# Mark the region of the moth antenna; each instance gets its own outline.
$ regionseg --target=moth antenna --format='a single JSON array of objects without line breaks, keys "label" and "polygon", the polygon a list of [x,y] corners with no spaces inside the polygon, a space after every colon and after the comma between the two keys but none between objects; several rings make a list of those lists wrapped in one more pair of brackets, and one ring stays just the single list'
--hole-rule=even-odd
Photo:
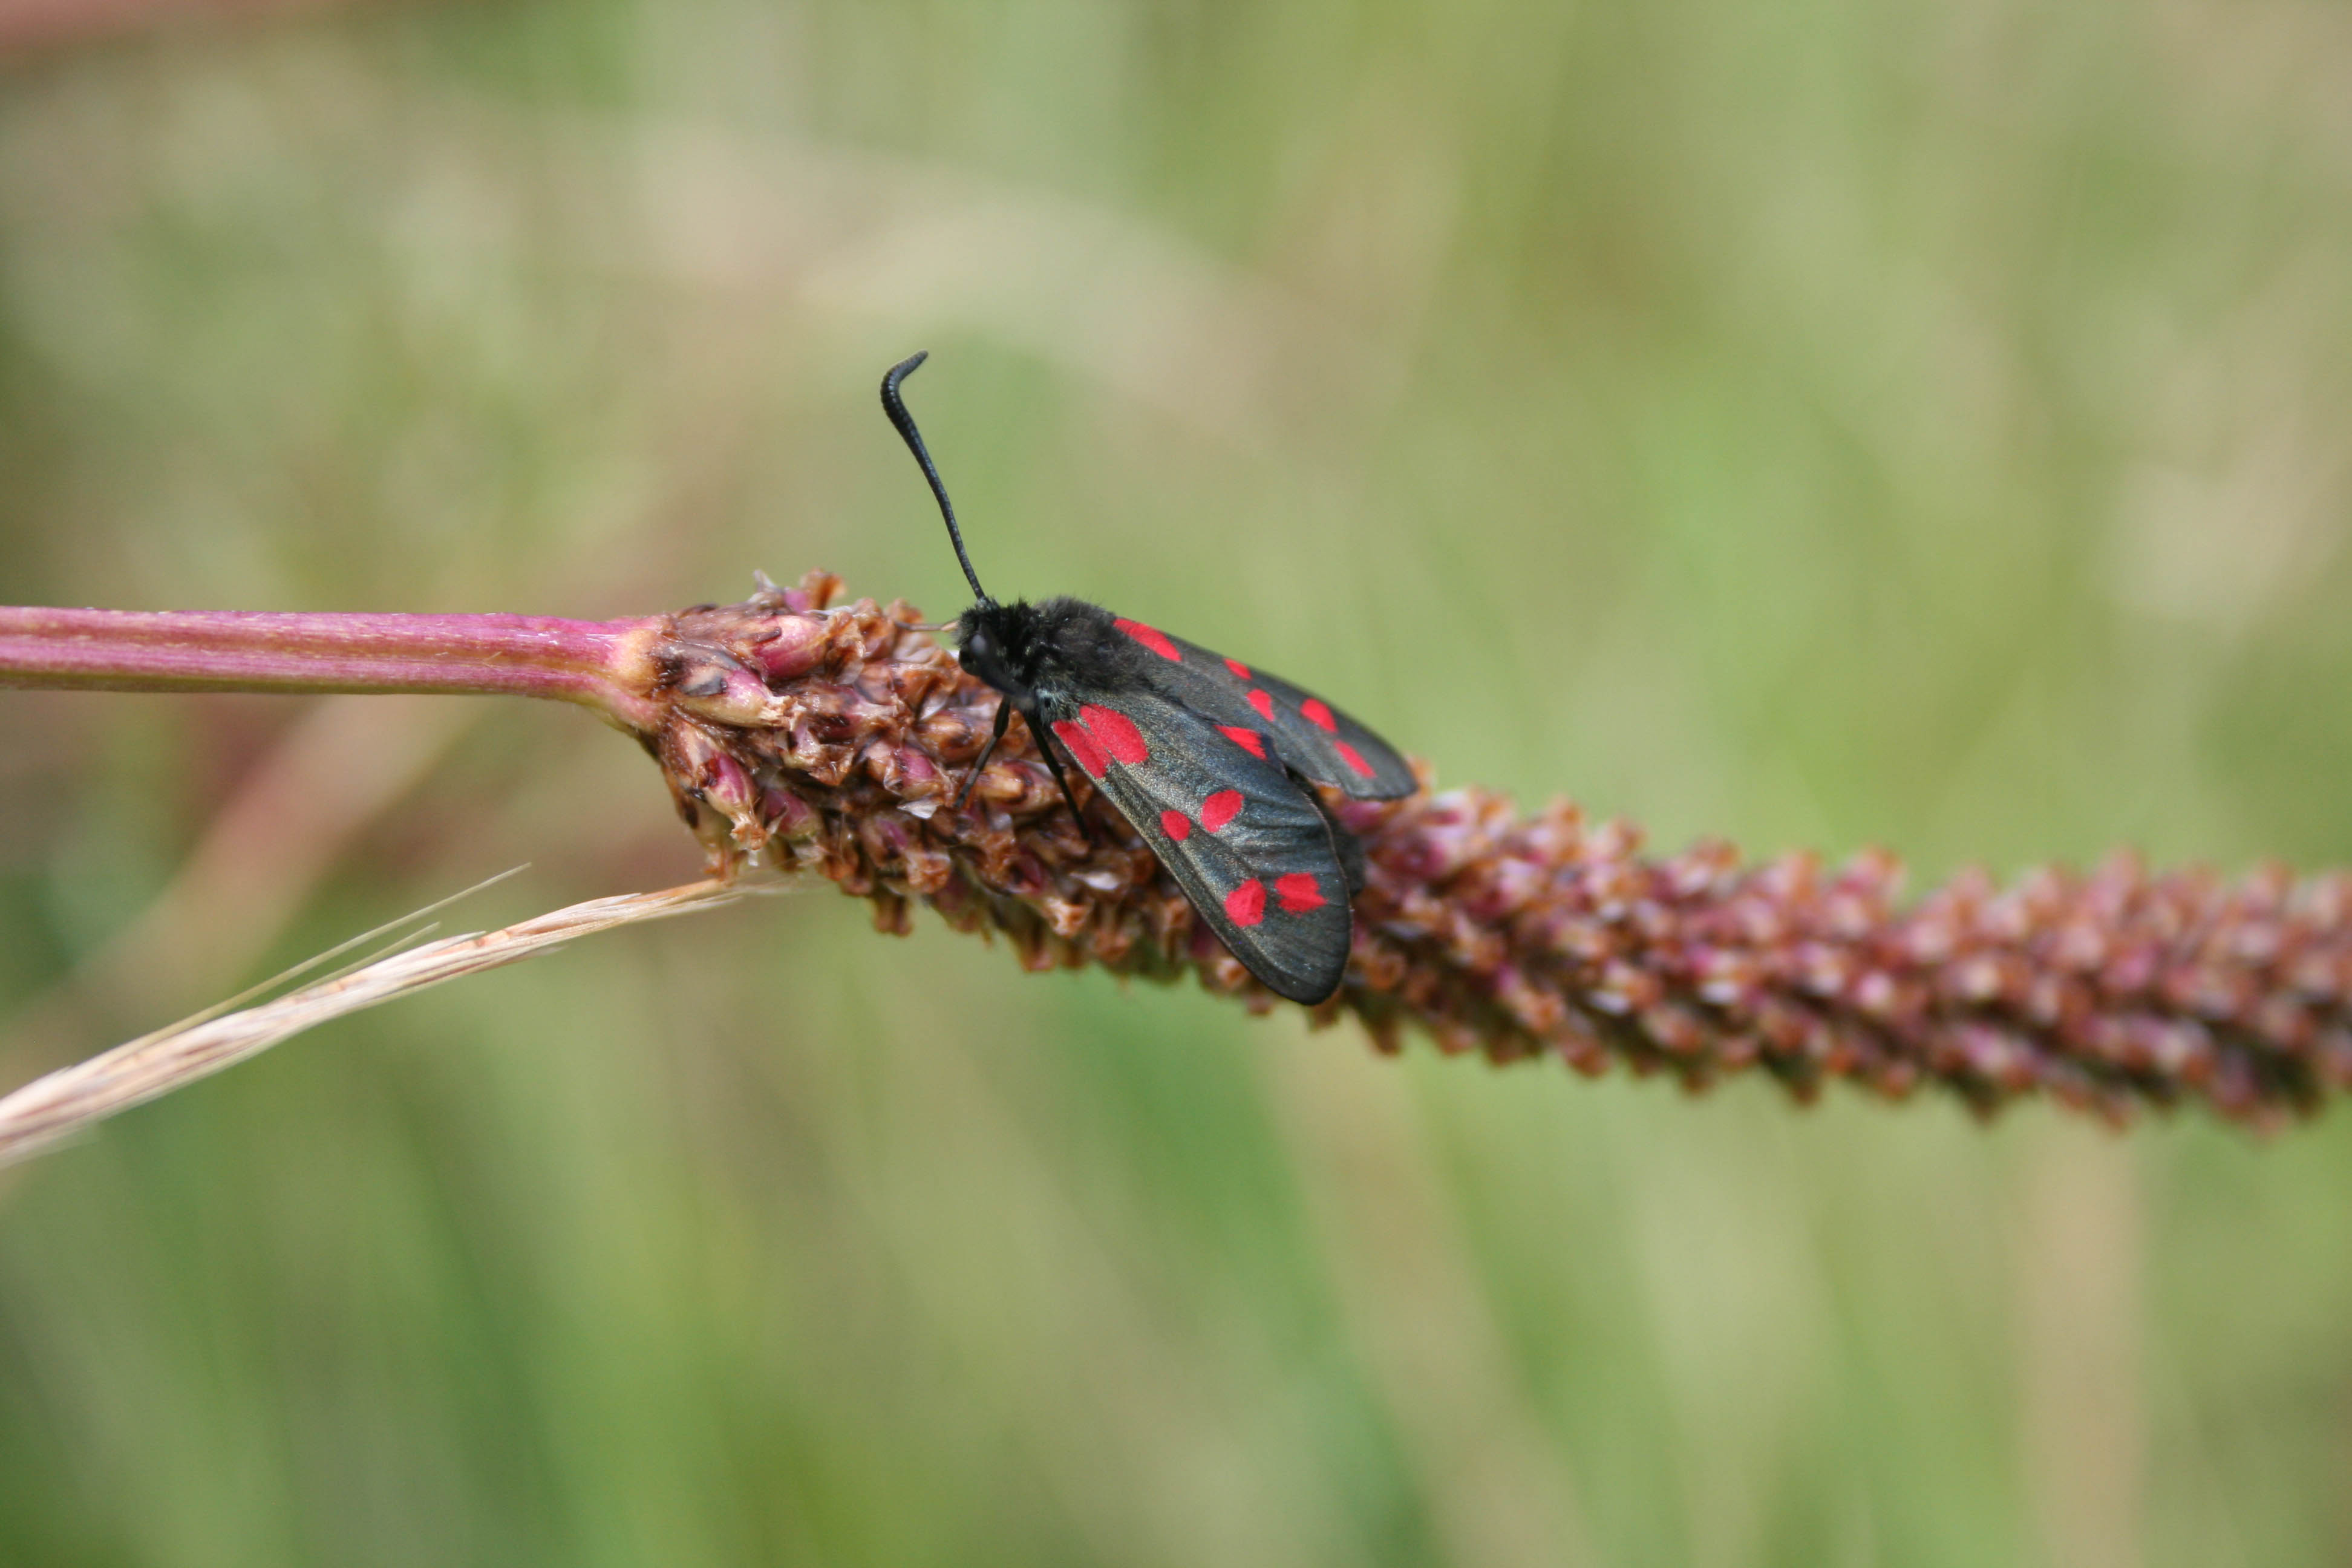
[{"label": "moth antenna", "polygon": [[880,395],[886,414],[919,463],[938,502],[961,565],[977,600],[985,602],[989,598],[981,585],[970,560],[950,502],[940,475],[899,391],[901,382],[928,359],[928,351],[920,351],[892,367],[881,382]]}]

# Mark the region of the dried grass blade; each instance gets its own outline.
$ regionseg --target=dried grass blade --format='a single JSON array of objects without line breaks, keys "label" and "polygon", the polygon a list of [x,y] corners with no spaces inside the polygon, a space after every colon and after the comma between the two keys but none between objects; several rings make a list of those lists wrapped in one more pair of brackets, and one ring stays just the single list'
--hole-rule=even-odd
[{"label": "dried grass blade", "polygon": [[232,1066],[320,1024],[473,973],[520,961],[584,936],[626,924],[713,908],[780,889],[782,884],[708,880],[658,891],[612,896],[572,905],[497,931],[457,935],[405,949],[257,1005],[223,1014],[209,1011],[35,1080],[0,1100],[0,1166],[28,1157],[121,1111]]}]

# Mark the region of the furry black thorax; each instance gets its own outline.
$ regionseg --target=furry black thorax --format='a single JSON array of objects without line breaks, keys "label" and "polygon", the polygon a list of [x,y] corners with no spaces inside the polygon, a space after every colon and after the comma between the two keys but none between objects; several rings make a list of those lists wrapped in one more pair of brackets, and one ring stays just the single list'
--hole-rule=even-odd
[{"label": "furry black thorax", "polygon": [[1057,596],[1034,605],[1022,600],[1007,605],[984,597],[967,609],[958,620],[959,660],[966,670],[1004,694],[1024,712],[1035,709],[1039,689],[1067,686],[1075,679],[1098,689],[1114,689],[1125,684],[1123,675],[1136,665],[1140,648],[1118,631],[1110,611],[1074,597]]}]

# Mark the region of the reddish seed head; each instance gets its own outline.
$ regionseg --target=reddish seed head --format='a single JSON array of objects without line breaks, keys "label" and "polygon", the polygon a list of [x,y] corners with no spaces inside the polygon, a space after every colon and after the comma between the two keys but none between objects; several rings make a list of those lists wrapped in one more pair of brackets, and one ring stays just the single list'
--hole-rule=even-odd
[{"label": "reddish seed head", "polygon": [[1107,772],[1109,760],[1092,734],[1081,724],[1068,721],[1056,721],[1051,726],[1055,733],[1073,757],[1090,776],[1100,779]]},{"label": "reddish seed head", "polygon": [[1244,798],[1236,790],[1225,789],[1212,794],[1202,804],[1201,817],[1202,824],[1213,833],[1220,831],[1239,813],[1244,804]]},{"label": "reddish seed head", "polygon": [[1223,661],[1228,669],[1238,678],[1244,680],[1255,679],[1250,668],[1242,662],[1226,657]]},{"label": "reddish seed head", "polygon": [[771,691],[759,674],[719,653],[682,668],[675,700],[681,709],[722,724],[747,726],[758,723],[766,712]]},{"label": "reddish seed head", "polygon": [[1318,699],[1307,698],[1300,704],[1300,711],[1310,722],[1328,732],[1337,732],[1337,724],[1329,708]]},{"label": "reddish seed head", "polygon": [[1344,742],[1334,742],[1334,748],[1343,760],[1360,775],[1368,778],[1375,776],[1376,770],[1350,745]]},{"label": "reddish seed head", "polygon": [[830,629],[826,621],[818,616],[787,616],[775,618],[751,655],[770,681],[782,680],[803,675],[819,664],[827,649]]},{"label": "reddish seed head", "polygon": [[1161,812],[1160,822],[1164,834],[1172,841],[1181,843],[1188,837],[1192,829],[1192,820],[1181,813],[1171,809]]},{"label": "reddish seed head", "polygon": [[1247,694],[1247,701],[1264,719],[1272,720],[1274,711],[1274,701],[1270,695],[1263,689],[1252,689]]},{"label": "reddish seed head", "polygon": [[1148,760],[1149,750],[1138,728],[1130,719],[1118,710],[1089,704],[1081,708],[1080,719],[1112,759],[1129,766],[1139,765]]},{"label": "reddish seed head", "polygon": [[1172,661],[1181,661],[1181,652],[1165,634],[1145,624],[1125,618],[1115,618],[1114,624],[1118,628],[1159,655]]},{"label": "reddish seed head", "polygon": [[[1898,1099],[1941,1079],[1984,1110],[2030,1089],[2115,1120],[2143,1100],[2200,1100],[2221,1114],[2264,1128],[2352,1089],[2352,876],[2292,885],[2273,874],[2231,886],[2198,873],[2157,877],[2126,862],[2086,878],[2045,872],[2006,889],[1967,876],[1905,909],[1883,858],[1832,871],[1801,856],[1749,865],[1723,845],[1649,860],[1628,824],[1589,824],[1566,805],[1526,819],[1486,793],[1465,788],[1443,796],[1338,805],[1366,845],[1369,879],[1343,998],[1389,1046],[1401,1024],[1418,1021],[1451,1050],[1482,1047],[1496,1062],[1549,1053],[1586,1073],[1618,1064],[1678,1075],[1688,1088],[1762,1063],[1805,1098],[1836,1077]],[[891,612],[868,603],[817,618],[815,594],[679,616],[679,658],[705,658],[713,646],[763,674],[772,623],[807,616],[817,679],[777,688],[778,718],[744,730],[694,721],[684,689],[659,736],[661,763],[710,852],[737,864],[756,848],[876,900],[890,930],[903,927],[909,892],[927,898],[961,929],[996,925],[1036,969],[1091,960],[1152,975],[1189,963],[1217,991],[1247,988],[1247,973],[1150,864],[1118,843],[1086,850],[1022,732],[981,785],[991,811],[919,815],[893,805],[934,799],[977,752],[999,701]],[[1298,917],[1349,896],[1294,874],[1236,886],[1221,902],[1236,924]],[[1044,740],[1097,773],[1113,763],[1102,728],[1075,721]],[[709,763],[723,751],[751,775],[754,820],[728,820],[712,795],[737,801],[742,778]],[[1202,830],[1199,810],[1161,821],[1169,837]],[[1247,729],[1227,736],[1263,757],[1272,738]]]},{"label": "reddish seed head", "polygon": [[1319,890],[1316,878],[1309,873],[1291,873],[1279,878],[1275,886],[1280,900],[1280,906],[1285,912],[1295,914],[1304,913],[1322,906],[1328,901]]},{"label": "reddish seed head", "polygon": [[704,796],[714,806],[730,817],[740,819],[751,816],[758,793],[749,773],[736,760],[723,752],[713,752],[701,765],[701,781]]},{"label": "reddish seed head", "polygon": [[[1220,726],[1221,732],[1255,756],[1264,760],[1266,753],[1264,737],[1255,731],[1238,727]],[[1360,759],[1357,759],[1357,765],[1361,768]],[[1370,770],[1366,767],[1363,771],[1369,774]]]}]

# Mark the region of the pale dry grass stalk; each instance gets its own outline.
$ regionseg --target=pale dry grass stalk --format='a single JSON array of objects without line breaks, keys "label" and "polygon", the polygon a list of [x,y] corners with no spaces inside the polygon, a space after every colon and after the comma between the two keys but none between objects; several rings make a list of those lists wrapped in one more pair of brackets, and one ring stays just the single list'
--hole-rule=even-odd
[{"label": "pale dry grass stalk", "polygon": [[583,937],[635,922],[710,909],[778,889],[777,883],[707,880],[657,891],[609,896],[568,906],[496,931],[447,937],[400,951],[258,1005],[228,1012],[209,1011],[45,1076],[0,1099],[0,1166],[36,1154],[122,1110],[208,1077],[320,1024],[462,976],[521,961]]}]

